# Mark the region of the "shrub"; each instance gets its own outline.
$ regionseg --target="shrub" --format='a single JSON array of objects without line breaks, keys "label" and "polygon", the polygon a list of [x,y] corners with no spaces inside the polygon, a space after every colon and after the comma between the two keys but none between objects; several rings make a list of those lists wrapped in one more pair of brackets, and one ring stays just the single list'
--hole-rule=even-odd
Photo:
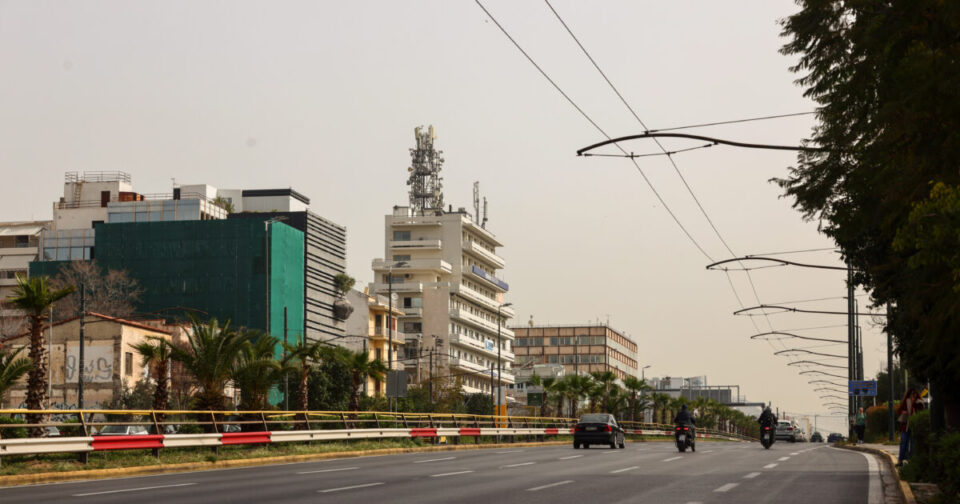
[{"label": "shrub", "polygon": [[871,407],[866,410],[867,419],[866,424],[865,439],[871,442],[882,442],[887,440],[889,432],[889,410],[886,404]]},{"label": "shrub", "polygon": [[[27,429],[22,427],[20,428],[4,428],[0,429],[0,438],[27,438]],[[0,416],[0,424],[11,425],[20,424],[24,424],[27,422],[22,419],[3,416]]]}]

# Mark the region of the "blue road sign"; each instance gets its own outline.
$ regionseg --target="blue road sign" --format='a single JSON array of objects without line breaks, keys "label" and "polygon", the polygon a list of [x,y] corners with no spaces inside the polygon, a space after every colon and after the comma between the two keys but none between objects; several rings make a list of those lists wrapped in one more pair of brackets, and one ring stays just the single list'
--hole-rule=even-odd
[{"label": "blue road sign", "polygon": [[849,383],[849,396],[877,396],[877,382],[874,380],[851,380]]}]

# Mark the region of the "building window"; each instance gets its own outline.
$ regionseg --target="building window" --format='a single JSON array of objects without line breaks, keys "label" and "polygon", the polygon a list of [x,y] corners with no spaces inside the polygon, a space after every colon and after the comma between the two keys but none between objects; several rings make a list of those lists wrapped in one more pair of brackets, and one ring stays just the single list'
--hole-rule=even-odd
[{"label": "building window", "polygon": [[133,354],[130,352],[125,352],[125,376],[133,376]]},{"label": "building window", "polygon": [[411,235],[410,231],[393,231],[393,241],[411,241]]},{"label": "building window", "polygon": [[409,255],[394,255],[393,258],[394,261],[409,261],[411,260],[411,256]]}]

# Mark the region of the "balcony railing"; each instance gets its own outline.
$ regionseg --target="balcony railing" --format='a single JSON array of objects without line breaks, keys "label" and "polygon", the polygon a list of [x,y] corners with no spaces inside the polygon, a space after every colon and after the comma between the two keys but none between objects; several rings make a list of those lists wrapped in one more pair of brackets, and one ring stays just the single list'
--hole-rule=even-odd
[{"label": "balcony railing", "polygon": [[391,240],[389,243],[391,248],[400,249],[440,249],[443,241],[435,239],[420,239],[418,240]]},{"label": "balcony railing", "polygon": [[398,261],[388,261],[381,259],[374,260],[372,264],[374,270],[378,272],[387,272],[392,265],[392,270],[394,275],[400,274],[404,272],[415,271],[437,271],[449,273],[452,272],[452,265],[441,259],[437,258],[435,259],[414,259],[406,261],[402,261],[403,265],[397,267]]},{"label": "balcony railing", "polygon": [[[450,334],[450,339],[451,343],[469,347],[472,350],[481,352],[487,357],[496,358],[498,354],[497,355],[496,340],[491,340],[492,345],[488,345],[473,338],[458,334]],[[501,350],[500,355],[501,359],[505,361],[513,362],[515,358],[514,352],[506,350]]]},{"label": "balcony railing", "polygon": [[[492,322],[461,309],[452,309],[450,312],[450,316],[452,317],[489,331],[495,335],[497,334],[498,328],[496,323]],[[514,337],[514,332],[501,323],[500,330],[500,334],[502,338],[513,339]]]},{"label": "balcony railing", "polygon": [[505,261],[500,257],[482,246],[475,241],[470,241],[466,250],[481,258],[483,260],[495,266],[495,268],[500,269],[505,267]]},{"label": "balcony railing", "polygon": [[471,267],[470,272],[474,274],[477,277],[504,291],[505,292],[509,290],[509,285],[505,282],[494,276],[475,265]]}]

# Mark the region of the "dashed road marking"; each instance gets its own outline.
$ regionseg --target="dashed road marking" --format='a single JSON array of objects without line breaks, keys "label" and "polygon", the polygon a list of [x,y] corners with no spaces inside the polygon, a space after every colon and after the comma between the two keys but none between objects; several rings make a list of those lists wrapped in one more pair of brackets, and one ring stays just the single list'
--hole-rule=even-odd
[{"label": "dashed road marking", "polygon": [[752,479],[762,474],[759,472],[753,472],[744,476],[744,479]]},{"label": "dashed road marking", "polygon": [[639,468],[639,466],[633,466],[629,467],[611,471],[611,473],[619,473],[624,472],[635,469]]},{"label": "dashed road marking", "polygon": [[789,459],[791,457],[785,456],[780,458],[779,457],[778,461],[785,461]]},{"label": "dashed road marking", "polygon": [[570,456],[561,457],[557,460],[567,460],[576,458],[583,457],[583,455],[572,455]]},{"label": "dashed road marking", "polygon": [[677,460],[682,458],[684,457],[678,456],[676,457],[674,457],[663,460],[663,462],[667,462]]},{"label": "dashed road marking", "polygon": [[74,497],[81,497],[97,495],[102,495],[118,493],[131,492],[166,488],[181,487],[195,485],[197,483],[182,483],[180,484],[175,484],[155,486],[124,489],[95,492],[77,494],[73,494]]},{"label": "dashed road marking", "polygon": [[472,470],[464,470],[466,471],[461,471],[445,473],[430,475],[430,477],[441,477],[457,475],[471,473],[475,472]]},{"label": "dashed road marking", "polygon": [[414,463],[425,463],[430,462],[441,461],[452,460],[456,458],[451,456],[452,457],[438,458],[432,459],[418,460],[412,462]]},{"label": "dashed road marking", "polygon": [[331,472],[335,472],[360,469],[358,467],[343,467],[339,468],[335,468],[316,470],[297,472],[296,474],[302,475],[306,474],[310,474]]},{"label": "dashed road marking", "polygon": [[319,490],[318,493],[327,493],[347,490],[377,486],[385,484],[384,482],[375,482],[377,483],[372,483],[356,485],[335,488],[323,490]]},{"label": "dashed road marking", "polygon": [[794,456],[799,455],[799,453],[798,452],[794,452],[789,455]]},{"label": "dashed road marking", "polygon": [[500,454],[519,453],[525,451],[523,450],[511,450],[507,451],[498,451],[494,453]]},{"label": "dashed road marking", "polygon": [[726,492],[734,488],[740,484],[738,483],[728,483],[714,490],[714,492]]},{"label": "dashed road marking", "polygon": [[777,467],[778,464],[776,463],[773,463],[766,465],[762,468],[767,469],[771,469]]},{"label": "dashed road marking", "polygon": [[572,483],[575,481],[571,480],[565,480],[563,481],[557,482],[549,484],[531,488],[527,489],[527,491],[538,491],[544,489]]},{"label": "dashed road marking", "polygon": [[519,463],[501,466],[504,468],[510,468],[523,466],[532,465],[536,463],[534,462],[526,462],[522,463]]}]

